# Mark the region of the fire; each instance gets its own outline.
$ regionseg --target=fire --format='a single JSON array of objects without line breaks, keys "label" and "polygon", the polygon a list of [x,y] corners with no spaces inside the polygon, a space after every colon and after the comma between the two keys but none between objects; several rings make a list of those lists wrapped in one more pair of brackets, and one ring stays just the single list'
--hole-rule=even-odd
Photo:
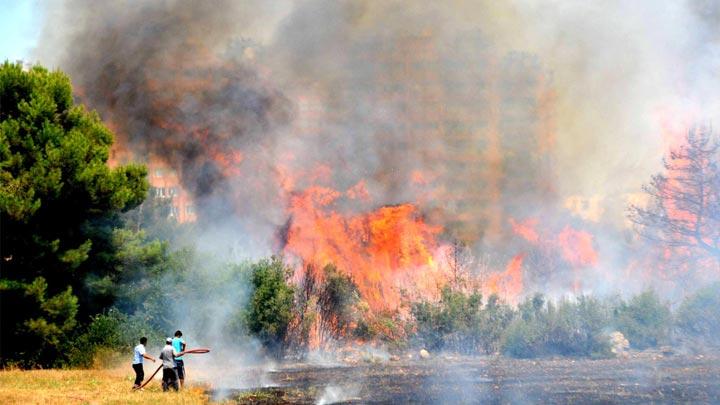
[{"label": "fire", "polygon": [[598,260],[598,254],[594,248],[594,237],[589,233],[585,231],[578,231],[567,225],[560,233],[557,238],[562,254],[565,260],[575,268],[593,266],[597,264]]},{"label": "fire", "polygon": [[290,198],[289,211],[292,219],[286,235],[285,253],[301,259],[303,263],[314,263],[319,269],[330,262],[351,275],[362,295],[372,310],[396,309],[400,307],[403,289],[426,297],[437,294],[438,286],[445,282],[444,272],[435,265],[434,256],[439,248],[437,237],[443,229],[425,223],[416,205],[408,204],[381,207],[371,212],[343,215],[337,206],[341,199],[367,196],[362,182],[344,193],[326,187],[312,186],[301,192],[294,192]]},{"label": "fire", "polygon": [[[595,238],[589,231],[575,229],[569,225],[564,226],[559,232],[554,230],[550,227],[540,227],[540,220],[536,218],[529,218],[522,220],[516,220],[510,217],[509,222],[514,233],[530,243],[533,249],[539,249],[546,258],[558,257],[572,269],[572,287],[575,292],[580,291],[583,275],[581,270],[591,268],[597,265],[599,260],[599,255],[595,248]],[[540,263],[541,266],[553,266],[549,263]]]},{"label": "fire", "polygon": [[539,222],[538,218],[529,218],[523,221],[517,221],[510,217],[509,222],[514,233],[522,237],[526,240],[532,243],[539,243],[539,235],[536,228]]},{"label": "fire", "polygon": [[362,200],[367,202],[370,201],[370,195],[367,189],[366,182],[362,180],[347,191],[346,194],[350,199]]},{"label": "fire", "polygon": [[492,294],[497,294],[511,302],[516,303],[521,295],[523,290],[523,285],[522,268],[525,255],[521,253],[515,256],[508,264],[505,272],[492,274],[489,278],[485,286],[485,290]]}]

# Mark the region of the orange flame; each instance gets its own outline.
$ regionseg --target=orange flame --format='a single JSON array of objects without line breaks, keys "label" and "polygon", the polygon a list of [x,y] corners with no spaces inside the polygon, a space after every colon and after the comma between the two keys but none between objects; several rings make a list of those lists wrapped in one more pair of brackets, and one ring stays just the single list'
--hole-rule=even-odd
[{"label": "orange flame", "polygon": [[594,240],[593,235],[585,231],[579,231],[574,229],[567,225],[559,234],[557,240],[563,256],[565,260],[575,268],[582,267],[593,266],[597,264],[598,260],[598,255],[594,248],[593,244]]},{"label": "orange flame", "polygon": [[514,233],[522,237],[528,241],[532,243],[538,243],[539,239],[539,235],[536,228],[539,222],[538,218],[529,218],[523,221],[517,221],[511,217],[509,220],[511,226]]},{"label": "orange flame", "polygon": [[522,267],[525,255],[521,253],[513,257],[507,266],[505,272],[492,274],[487,281],[485,288],[488,293],[498,295],[513,303],[517,303],[522,293],[523,287]]},{"label": "orange flame", "polygon": [[[292,223],[287,231],[285,252],[301,259],[303,263],[312,263],[319,267],[332,263],[352,276],[362,295],[372,310],[396,309],[400,307],[402,291],[406,289],[411,293],[418,293],[425,297],[437,294],[438,286],[446,281],[443,272],[435,264],[434,254],[438,251],[437,235],[441,232],[441,228],[426,224],[415,205],[409,204],[382,207],[369,213],[343,215],[333,206],[344,194],[332,189],[313,185],[300,193],[292,193],[289,209],[292,216]],[[361,182],[344,195],[351,197],[366,194],[359,191],[365,188]]]}]

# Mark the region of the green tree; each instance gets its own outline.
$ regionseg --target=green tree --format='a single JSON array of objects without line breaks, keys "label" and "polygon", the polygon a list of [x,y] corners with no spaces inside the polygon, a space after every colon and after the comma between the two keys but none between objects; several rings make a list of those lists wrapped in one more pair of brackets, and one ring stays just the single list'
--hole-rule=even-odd
[{"label": "green tree", "polygon": [[70,81],[66,75],[36,66],[25,72],[20,65],[6,62],[0,67],[0,209],[2,268],[0,286],[2,314],[2,362],[14,361],[24,365],[51,365],[59,358],[61,347],[68,334],[75,326],[79,315],[88,315],[107,305],[108,301],[98,300],[86,286],[87,276],[103,277],[115,268],[105,265],[112,257],[112,229],[120,225],[119,213],[137,206],[143,201],[147,193],[146,168],[135,164],[109,169],[107,162],[113,137],[97,115],[74,103]]},{"label": "green tree", "polygon": [[[167,241],[149,237],[145,230],[136,231],[125,228],[114,229],[112,241],[115,249],[115,271],[102,277],[93,276],[87,282],[97,294],[103,293],[107,296],[114,298],[114,305],[124,313],[143,316],[158,329],[171,329],[174,321],[167,309],[172,307],[176,300],[181,301],[191,293],[186,289],[193,289],[211,292],[214,280],[209,280],[200,284],[186,285],[186,278],[191,276],[190,270],[196,258],[195,251],[189,247],[172,251]],[[173,289],[168,289],[168,285],[172,285]]]},{"label": "green tree", "polygon": [[250,279],[253,291],[244,314],[244,322],[250,333],[259,338],[262,343],[273,353],[279,354],[284,346],[286,337],[293,312],[294,290],[292,286],[287,283],[286,279],[291,273],[280,258],[274,257],[269,260],[265,259],[251,265],[250,274]]}]

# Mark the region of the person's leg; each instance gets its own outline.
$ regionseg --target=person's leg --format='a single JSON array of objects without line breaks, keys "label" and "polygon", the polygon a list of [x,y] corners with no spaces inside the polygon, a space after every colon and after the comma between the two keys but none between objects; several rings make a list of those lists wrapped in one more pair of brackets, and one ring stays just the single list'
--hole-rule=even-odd
[{"label": "person's leg", "polygon": [[134,388],[138,387],[139,374],[137,369],[136,364],[132,364],[132,368],[135,374],[135,380],[133,385],[133,389]]},{"label": "person's leg", "polygon": [[171,369],[163,368],[162,388],[164,392],[168,391],[170,382],[171,374],[168,372],[173,370]]},{"label": "person's leg", "polygon": [[178,376],[180,387],[180,388],[184,388],[185,372],[184,364],[183,360],[176,360],[177,367],[176,368]]},{"label": "person's leg", "polygon": [[175,391],[177,391],[179,390],[178,381],[177,371],[174,369],[170,369],[172,376],[172,386]]},{"label": "person's leg", "polygon": [[144,368],[143,364],[139,364],[138,367],[139,378],[139,382],[138,385],[142,385],[141,384],[144,379]]},{"label": "person's leg", "polygon": [[139,387],[141,384],[144,378],[144,372],[143,365],[141,364],[133,364],[132,366],[135,372],[136,376],[134,384],[134,386]]}]

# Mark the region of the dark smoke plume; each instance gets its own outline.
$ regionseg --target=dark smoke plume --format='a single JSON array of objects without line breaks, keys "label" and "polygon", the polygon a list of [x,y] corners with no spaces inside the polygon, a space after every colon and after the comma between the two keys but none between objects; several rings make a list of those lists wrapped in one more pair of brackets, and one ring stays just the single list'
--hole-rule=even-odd
[{"label": "dark smoke plume", "polygon": [[116,2],[100,5],[87,1],[76,1],[66,7],[81,15],[72,17],[68,51],[61,64],[70,74],[84,102],[98,110],[119,135],[121,144],[131,150],[135,156],[154,156],[163,160],[177,171],[185,188],[194,196],[201,216],[222,216],[237,207],[229,199],[242,199],[241,190],[227,190],[228,178],[240,174],[232,168],[241,165],[244,170],[271,170],[254,156],[273,146],[275,128],[289,120],[290,104],[282,94],[264,81],[249,61],[242,58],[243,41],[235,39],[241,11],[236,1],[199,2],[198,1]]}]

